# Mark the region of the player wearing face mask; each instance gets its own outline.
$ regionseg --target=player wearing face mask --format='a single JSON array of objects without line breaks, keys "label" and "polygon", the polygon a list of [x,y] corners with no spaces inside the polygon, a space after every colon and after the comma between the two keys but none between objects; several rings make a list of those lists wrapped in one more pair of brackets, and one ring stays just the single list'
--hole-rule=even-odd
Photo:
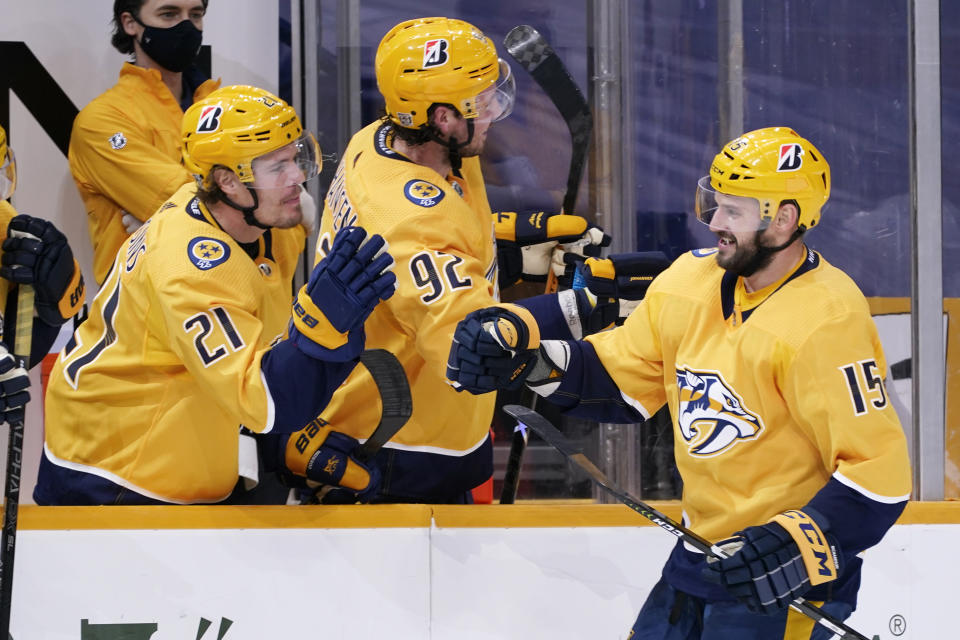
[{"label": "player wearing face mask", "polygon": [[74,122],[69,149],[70,168],[87,211],[90,234],[94,250],[94,277],[99,284],[104,281],[119,245],[182,185],[192,181],[191,174],[180,164],[179,129],[184,110],[219,87],[220,82],[207,79],[193,66],[202,42],[202,31],[208,0],[114,0],[112,45],[120,52],[131,55],[133,60],[123,65],[117,84],[96,98],[82,110]]}]

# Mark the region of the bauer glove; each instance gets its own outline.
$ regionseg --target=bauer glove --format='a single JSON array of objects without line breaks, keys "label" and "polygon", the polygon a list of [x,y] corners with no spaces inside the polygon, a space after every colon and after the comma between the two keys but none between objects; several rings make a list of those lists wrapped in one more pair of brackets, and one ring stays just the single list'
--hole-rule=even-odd
[{"label": "bauer glove", "polygon": [[539,345],[539,328],[529,311],[516,305],[504,305],[480,309],[469,314],[457,325],[448,359],[447,374],[448,383],[459,391],[466,390],[474,394],[480,394],[502,389],[516,389],[522,384],[528,372],[527,368],[535,360],[535,350]]},{"label": "bauer glove", "polygon": [[307,427],[289,436],[284,455],[284,467],[295,476],[291,479],[289,474],[284,475],[289,485],[309,488],[322,501],[320,495],[336,489],[346,489],[355,496],[354,502],[368,502],[378,494],[382,474],[373,462],[361,461],[356,455],[359,444],[356,439],[313,422]]},{"label": "bauer glove", "polygon": [[[510,212],[493,213],[498,255],[499,285],[503,289],[521,280],[539,282],[544,282],[550,269],[554,268],[556,275],[561,276],[566,271],[561,258],[554,258],[555,252],[594,256],[599,256],[601,248],[610,245],[610,236],[581,216],[540,212],[521,214]],[[551,263],[555,260],[560,260],[560,265]]]},{"label": "bauer glove", "polygon": [[79,311],[84,303],[85,294],[83,277],[65,236],[50,221],[21,214],[11,219],[8,228],[8,236],[2,243],[3,256],[0,276],[14,283],[32,285],[35,289],[37,314],[42,321],[52,326],[59,326]]},{"label": "bauer glove", "polygon": [[392,271],[394,260],[387,251],[388,245],[380,235],[367,236],[366,231],[359,227],[345,227],[339,231],[328,254],[316,265],[307,284],[301,288],[293,307],[294,311],[289,333],[296,347],[308,356],[318,359],[334,361],[344,361],[358,358],[363,349],[364,341],[363,324],[379,302],[392,296],[396,288],[396,278]]},{"label": "bauer glove", "polygon": [[643,298],[654,278],[669,266],[670,262],[662,252],[634,252],[612,255],[606,259],[588,258],[578,267],[579,277],[575,278],[574,289],[581,285],[597,298],[596,305],[600,311],[596,323],[603,326],[591,326],[591,333],[614,324],[622,325],[627,317]]},{"label": "bauer glove", "polygon": [[784,609],[795,599],[801,596],[813,586],[834,580],[841,574],[841,555],[834,538],[823,531],[812,516],[819,515],[810,508],[806,511],[792,510],[779,514],[766,524],[747,528],[731,538],[715,544],[731,556],[721,560],[710,559],[704,571],[705,578],[723,585],[729,593],[755,613],[772,614]]}]

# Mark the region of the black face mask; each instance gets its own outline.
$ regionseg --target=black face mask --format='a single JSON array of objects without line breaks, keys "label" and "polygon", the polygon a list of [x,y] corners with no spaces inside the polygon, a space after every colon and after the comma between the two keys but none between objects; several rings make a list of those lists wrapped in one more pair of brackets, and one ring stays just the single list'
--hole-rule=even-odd
[{"label": "black face mask", "polygon": [[202,42],[202,31],[196,28],[190,20],[184,20],[171,28],[164,28],[149,26],[142,23],[138,17],[134,19],[145,28],[139,42],[143,51],[162,67],[173,72],[183,72],[194,62],[199,52]]}]

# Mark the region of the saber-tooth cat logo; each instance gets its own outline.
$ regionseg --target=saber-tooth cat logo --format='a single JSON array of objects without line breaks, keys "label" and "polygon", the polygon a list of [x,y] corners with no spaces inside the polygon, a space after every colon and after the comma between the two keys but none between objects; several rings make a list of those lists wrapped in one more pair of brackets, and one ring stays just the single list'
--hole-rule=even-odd
[{"label": "saber-tooth cat logo", "polygon": [[679,395],[678,423],[691,455],[697,457],[711,457],[727,451],[741,441],[755,439],[765,430],[760,416],[745,407],[740,396],[725,381],[720,373],[713,371],[693,370],[685,366],[678,366],[676,373]]}]

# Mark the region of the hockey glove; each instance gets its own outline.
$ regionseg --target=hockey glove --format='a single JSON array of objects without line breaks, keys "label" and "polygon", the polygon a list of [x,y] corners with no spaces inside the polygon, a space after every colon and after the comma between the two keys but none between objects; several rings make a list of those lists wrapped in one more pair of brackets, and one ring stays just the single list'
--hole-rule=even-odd
[{"label": "hockey glove", "polygon": [[394,260],[387,251],[388,245],[380,235],[368,237],[366,231],[358,227],[346,227],[339,231],[328,254],[316,265],[307,284],[301,288],[293,307],[294,312],[289,334],[295,345],[308,356],[322,360],[345,361],[360,357],[364,344],[363,324],[379,302],[392,296],[396,288],[396,278],[392,271]]},{"label": "hockey glove", "polygon": [[18,420],[23,421],[25,414],[24,407],[31,397],[27,390],[29,386],[29,379],[27,371],[22,367],[17,366],[16,360],[1,343],[0,346],[0,420],[10,423]]},{"label": "hockey glove", "polygon": [[703,572],[707,579],[721,584],[750,610],[757,613],[772,614],[784,609],[795,599],[801,596],[813,586],[834,580],[839,576],[841,557],[835,539],[822,531],[810,514],[796,509],[778,515],[765,525],[750,527],[738,533],[732,538],[716,544],[732,557],[716,561],[710,560]]},{"label": "hockey glove", "polygon": [[[503,289],[521,280],[541,282],[546,280],[556,250],[587,255],[599,256],[601,247],[610,245],[610,237],[599,228],[580,216],[539,212],[524,214],[509,212],[493,213],[498,255],[499,285]],[[559,277],[564,271],[564,264],[552,266]]]},{"label": "hockey glove", "polygon": [[516,389],[524,382],[529,366],[535,359],[535,350],[539,345],[539,328],[529,311],[516,305],[505,305],[477,310],[467,315],[456,328],[448,360],[447,373],[448,383],[459,391],[466,390],[474,394],[480,394],[502,389]]},{"label": "hockey glove", "polygon": [[[612,316],[616,325],[622,325],[626,318],[643,298],[654,278],[669,266],[670,262],[662,252],[636,252],[612,255],[606,259],[587,258],[579,268],[583,281],[583,286],[597,297],[597,306],[602,309],[613,307],[613,312],[605,311],[605,315]],[[605,316],[602,321],[608,321]]]},{"label": "hockey glove", "polygon": [[84,284],[82,274],[64,235],[50,221],[21,214],[12,218],[8,226],[8,236],[2,243],[3,256],[0,276],[14,283],[33,285],[36,295],[37,314],[42,321],[53,326],[58,326],[79,312],[84,302]]},{"label": "hockey glove", "polygon": [[320,426],[314,421],[311,425],[298,432],[291,434],[287,442],[285,454],[285,467],[295,475],[305,479],[306,487],[315,492],[323,493],[337,488],[346,489],[356,495],[356,501],[367,502],[376,496],[380,486],[381,476],[379,469],[373,464],[367,464],[354,456],[359,445],[357,440],[345,434]]}]

